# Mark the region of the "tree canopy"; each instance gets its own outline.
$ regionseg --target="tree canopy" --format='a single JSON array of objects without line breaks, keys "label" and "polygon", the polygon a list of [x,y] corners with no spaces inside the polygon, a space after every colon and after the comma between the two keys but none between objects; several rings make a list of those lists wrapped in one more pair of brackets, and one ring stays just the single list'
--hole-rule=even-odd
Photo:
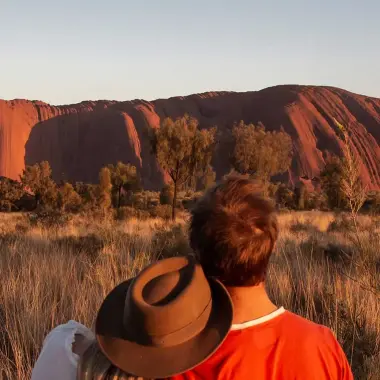
[{"label": "tree canopy", "polygon": [[46,206],[52,205],[56,202],[57,196],[57,188],[55,183],[52,178],[52,173],[50,165],[47,161],[43,161],[43,162],[35,164],[31,166],[26,166],[21,176],[21,182],[25,188],[25,189],[29,190],[34,194],[36,202],[36,206],[38,206],[40,202]]},{"label": "tree canopy", "polygon": [[7,178],[0,178],[0,210],[10,211],[15,208],[17,208],[15,204],[22,196],[24,192],[20,183]]},{"label": "tree canopy", "polygon": [[193,177],[201,177],[208,168],[212,157],[215,139],[216,128],[208,129],[199,129],[199,125],[197,120],[187,115],[174,120],[168,118],[164,119],[160,127],[155,132],[152,141],[153,148],[158,162],[162,169],[166,171],[170,177],[173,183],[174,191],[172,209],[172,218],[175,219],[175,209],[177,192],[179,188]]},{"label": "tree canopy", "polygon": [[138,173],[137,175],[136,167],[128,163],[126,164],[119,162],[115,165],[108,165],[109,172],[110,170],[112,186],[115,191],[117,195],[117,207],[120,208],[121,204],[121,192],[123,188],[126,190],[131,190],[137,188],[139,183]]},{"label": "tree canopy", "polygon": [[233,127],[232,134],[235,142],[232,157],[232,165],[237,172],[244,174],[252,175],[262,179],[269,179],[274,175],[283,173],[289,169],[292,158],[292,141],[289,135],[284,130],[270,132],[265,130],[264,126],[256,126],[252,124],[246,124],[242,121]]}]

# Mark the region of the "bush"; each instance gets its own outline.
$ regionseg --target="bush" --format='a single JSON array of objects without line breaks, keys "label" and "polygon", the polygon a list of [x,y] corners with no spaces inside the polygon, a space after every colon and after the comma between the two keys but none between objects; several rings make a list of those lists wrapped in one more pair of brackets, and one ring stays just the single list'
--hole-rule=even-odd
[{"label": "bush", "polygon": [[65,183],[58,191],[58,207],[64,212],[77,212],[81,209],[82,200],[81,196],[76,192],[73,186],[69,183]]},{"label": "bush", "polygon": [[326,195],[322,192],[310,192],[308,195],[307,204],[307,208],[313,210],[321,210],[325,211],[328,210],[328,200]]},{"label": "bush", "polygon": [[153,250],[156,252],[159,252],[159,258],[165,258],[179,256],[183,256],[192,255],[192,251],[189,245],[187,232],[187,228],[183,226],[179,225],[175,225],[169,230],[165,230],[157,231],[152,241]]},{"label": "bush", "polygon": [[62,227],[68,223],[72,220],[72,216],[69,214],[64,214],[56,210],[51,210],[47,211],[43,209],[42,211],[35,213],[28,214],[29,222],[31,226],[50,227]]},{"label": "bush", "polygon": [[152,207],[157,206],[159,203],[159,194],[156,192],[147,191],[143,191],[138,193],[132,194],[131,199],[130,206],[134,207],[135,208],[143,210],[147,210]]},{"label": "bush", "polygon": [[121,207],[115,211],[117,220],[127,220],[132,218],[136,218],[144,220],[149,218],[150,217],[150,213],[148,211],[139,209],[133,207],[123,206],[125,207]]},{"label": "bush", "polygon": [[379,214],[380,212],[380,191],[374,191],[369,193],[366,201],[363,207],[363,208],[371,213],[375,214]]},{"label": "bush", "polygon": [[294,200],[295,196],[293,190],[288,187],[284,184],[280,184],[277,190],[276,195],[276,199],[277,203],[280,208],[294,209],[295,208],[295,204]]},{"label": "bush", "polygon": [[74,187],[75,191],[79,194],[82,200],[82,209],[88,211],[94,209],[96,209],[97,202],[97,198],[99,191],[99,186],[97,185],[81,183],[82,182],[77,182]]},{"label": "bush", "polygon": [[6,200],[1,200],[0,203],[0,212],[11,212],[12,210],[12,205],[10,201]]},{"label": "bush", "polygon": [[196,199],[194,198],[187,198],[182,200],[181,204],[183,208],[183,209],[187,210],[191,210],[191,208],[195,205],[196,201]]},{"label": "bush", "polygon": [[342,214],[338,216],[331,222],[328,228],[328,232],[341,232],[354,231],[354,225],[352,220],[348,215]]},{"label": "bush", "polygon": [[172,205],[174,195],[172,187],[169,185],[165,185],[162,189],[159,196],[161,206],[162,205]]},{"label": "bush", "polygon": [[154,207],[150,210],[150,214],[152,217],[156,217],[169,220],[170,219],[172,215],[172,211],[171,206],[166,204],[167,205],[158,205]]}]

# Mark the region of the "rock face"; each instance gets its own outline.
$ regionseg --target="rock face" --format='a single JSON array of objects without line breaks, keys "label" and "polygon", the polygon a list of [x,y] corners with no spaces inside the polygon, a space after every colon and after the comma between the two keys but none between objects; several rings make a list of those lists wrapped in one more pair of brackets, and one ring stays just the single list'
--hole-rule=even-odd
[{"label": "rock face", "polygon": [[341,153],[341,145],[333,119],[337,119],[347,127],[362,163],[362,178],[372,188],[380,189],[380,99],[366,97],[335,88],[310,86],[277,86],[254,92],[237,93],[227,92],[216,92],[164,99],[149,102],[141,100],[123,102],[107,101],[85,102],[67,106],[51,106],[43,102],[22,100],[0,101],[0,175],[17,179],[25,166],[44,160],[50,161],[55,179],[96,182],[100,167],[119,161],[134,163],[140,172],[146,188],[159,189],[164,178],[150,149],[149,132],[151,128],[158,128],[162,118],[169,116],[175,118],[187,113],[199,120],[201,127],[217,126],[221,142],[215,155],[214,166],[219,176],[229,171],[228,157],[223,144],[223,138],[234,122],[242,120],[256,124],[260,122],[269,130],[283,128],[293,138],[294,156],[289,176],[290,181],[295,182],[301,177],[310,179],[318,176],[328,153]]}]

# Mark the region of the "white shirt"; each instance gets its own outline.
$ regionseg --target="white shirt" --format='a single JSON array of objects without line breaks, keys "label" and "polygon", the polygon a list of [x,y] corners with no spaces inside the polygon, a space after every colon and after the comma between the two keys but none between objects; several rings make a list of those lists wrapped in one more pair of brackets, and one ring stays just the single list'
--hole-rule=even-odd
[{"label": "white shirt", "polygon": [[81,334],[88,345],[95,339],[93,332],[82,324],[71,320],[67,324],[60,325],[52,330],[45,339],[42,350],[35,364],[32,374],[31,380],[77,380],[77,371],[79,359],[79,356],[72,351],[72,345],[75,338],[75,334]]}]

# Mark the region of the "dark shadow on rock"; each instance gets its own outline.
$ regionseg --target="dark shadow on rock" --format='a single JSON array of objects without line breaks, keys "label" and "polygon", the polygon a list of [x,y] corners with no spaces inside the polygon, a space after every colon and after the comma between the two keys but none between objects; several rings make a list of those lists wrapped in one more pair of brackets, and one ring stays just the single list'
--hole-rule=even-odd
[{"label": "dark shadow on rock", "polygon": [[[81,112],[57,116],[35,125],[31,132],[25,148],[25,162],[27,166],[45,160],[49,162],[52,168],[53,176],[56,181],[65,180],[74,182],[79,181],[91,183],[97,183],[100,169],[106,165],[116,163],[120,161],[133,164],[144,178],[144,164],[140,159],[139,147],[141,139],[132,122],[126,119],[122,112],[114,108],[110,108],[89,112]],[[150,176],[159,178],[158,168],[154,168]]]}]

